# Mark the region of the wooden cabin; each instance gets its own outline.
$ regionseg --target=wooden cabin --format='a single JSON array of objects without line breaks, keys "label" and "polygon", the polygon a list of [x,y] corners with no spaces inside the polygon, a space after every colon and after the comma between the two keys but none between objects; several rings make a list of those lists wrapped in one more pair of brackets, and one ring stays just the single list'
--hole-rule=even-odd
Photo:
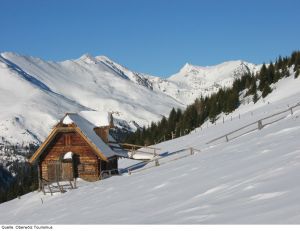
[{"label": "wooden cabin", "polygon": [[71,113],[67,113],[53,129],[49,135],[39,148],[29,160],[30,164],[37,164],[38,168],[39,179],[40,181],[44,180],[48,182],[70,181],[77,178],[81,178],[88,181],[96,181],[101,179],[104,173],[111,171],[117,171],[118,167],[118,158],[122,155],[114,150],[114,146],[116,143],[110,135],[108,130],[113,127],[112,116],[109,114],[107,123],[101,126],[96,126],[79,114]]}]

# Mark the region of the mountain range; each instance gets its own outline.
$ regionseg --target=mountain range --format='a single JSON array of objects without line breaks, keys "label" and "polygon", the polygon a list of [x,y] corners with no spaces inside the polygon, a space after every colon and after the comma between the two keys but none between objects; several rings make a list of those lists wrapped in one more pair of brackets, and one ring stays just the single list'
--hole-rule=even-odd
[{"label": "mountain range", "polygon": [[7,202],[0,204],[0,223],[7,224],[43,224],[47,225],[70,224],[204,224],[299,224],[300,216],[300,187],[296,181],[299,177],[300,155],[300,102],[300,79],[295,77],[292,65],[289,69],[290,75],[282,78],[271,86],[273,91],[264,98],[260,97],[256,104],[252,101],[243,104],[230,114],[221,114],[216,123],[212,123],[208,120],[189,134],[154,145],[158,150],[158,155],[151,162],[124,158],[119,159],[118,165],[121,175],[94,182],[87,182],[78,178],[76,189],[71,189],[61,181],[60,187],[64,187],[65,193],[61,193],[57,190],[54,194],[33,191]]},{"label": "mountain range", "polygon": [[153,121],[158,121],[163,116],[167,116],[172,108],[184,108],[198,97],[212,94],[221,88],[231,86],[232,82],[247,72],[254,72],[261,66],[242,61],[231,61],[212,66],[204,67],[185,64],[179,72],[166,79],[132,71],[104,56],[93,56],[86,54],[77,59],[59,62],[47,61],[37,58],[4,51],[0,56],[0,142],[19,145],[38,144],[44,140],[55,123],[67,112],[92,111],[109,111],[114,113],[115,123],[119,126],[133,131],[142,126],[146,126]]}]

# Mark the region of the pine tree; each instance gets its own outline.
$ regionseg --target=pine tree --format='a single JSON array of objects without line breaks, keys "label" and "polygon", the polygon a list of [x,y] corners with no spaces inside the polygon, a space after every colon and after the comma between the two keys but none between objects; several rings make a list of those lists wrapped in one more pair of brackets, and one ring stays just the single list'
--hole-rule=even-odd
[{"label": "pine tree", "polygon": [[256,90],[253,96],[253,100],[254,104],[258,101],[258,95]]},{"label": "pine tree", "polygon": [[275,70],[274,78],[273,81],[274,83],[278,82],[281,76],[280,75],[280,71],[279,70]]},{"label": "pine tree", "polygon": [[294,71],[297,71],[300,67],[300,52],[296,52],[295,56],[294,65]]},{"label": "pine tree", "polygon": [[275,69],[273,63],[271,62],[267,70],[267,78],[268,84],[270,84],[274,82],[275,74]]},{"label": "pine tree", "polygon": [[300,68],[298,68],[295,73],[295,74],[294,78],[298,78],[298,77],[300,73]]},{"label": "pine tree", "polygon": [[265,87],[266,84],[267,86],[267,81],[268,71],[265,64],[263,64],[261,69],[259,73],[259,80],[260,80],[258,88],[262,91]]},{"label": "pine tree", "polygon": [[277,61],[276,59],[275,66],[276,70],[280,70],[281,69],[283,65],[283,61],[281,56],[280,55]]},{"label": "pine tree", "polygon": [[246,96],[251,95],[253,95],[257,90],[256,80],[256,76],[252,75],[251,80],[250,86],[248,92],[247,90]]},{"label": "pine tree", "polygon": [[272,92],[272,90],[268,84],[266,85],[265,86],[262,92],[262,97],[265,98],[268,94]]},{"label": "pine tree", "polygon": [[173,108],[170,113],[168,119],[168,126],[167,131],[168,135],[172,133],[174,131],[176,124],[177,121],[175,120],[177,119],[176,110]]},{"label": "pine tree", "polygon": [[300,63],[299,56],[300,51],[299,53],[299,51],[295,51],[293,52],[292,53],[290,59],[289,57],[288,65],[290,68],[293,64],[295,65],[300,64],[299,61]]},{"label": "pine tree", "polygon": [[251,77],[249,78],[247,78],[245,84],[245,88],[249,89],[251,86]]}]

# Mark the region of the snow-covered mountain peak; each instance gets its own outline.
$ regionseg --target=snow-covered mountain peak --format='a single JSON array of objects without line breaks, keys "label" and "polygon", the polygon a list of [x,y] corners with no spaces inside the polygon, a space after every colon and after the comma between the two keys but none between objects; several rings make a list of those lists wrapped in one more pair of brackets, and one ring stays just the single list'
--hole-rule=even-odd
[{"label": "snow-covered mountain peak", "polygon": [[79,59],[78,59],[74,61],[83,62],[84,62],[88,64],[97,64],[98,60],[97,62],[97,59],[90,54],[88,53],[83,54]]},{"label": "snow-covered mountain peak", "polygon": [[197,98],[201,96],[206,96],[216,92],[221,88],[231,86],[235,78],[240,78],[244,74],[250,72],[256,72],[259,66],[241,60],[237,60],[233,61],[224,62],[220,64],[212,66],[205,66],[207,67],[193,65],[189,63],[187,63],[181,68],[179,72],[171,76],[167,79],[150,78],[154,90],[163,92],[167,94],[181,102],[185,104],[190,104]]},{"label": "snow-covered mountain peak", "polygon": [[193,65],[191,65],[191,64],[187,62],[188,63],[184,63],[186,64],[180,69],[180,72],[188,72],[192,67],[193,69]]},{"label": "snow-covered mountain peak", "polygon": [[[174,75],[173,75],[168,79],[175,80],[180,80],[181,78],[190,77],[204,78],[207,76],[212,75],[217,76],[215,75],[220,75],[220,73],[224,73],[228,74],[238,72],[244,73],[250,71],[251,71],[246,62],[239,60],[235,61],[232,61],[224,62],[220,64],[211,66],[198,66],[187,63],[181,68],[179,72]],[[251,68],[254,64],[250,64]]]},{"label": "snow-covered mountain peak", "polygon": [[103,55],[98,55],[100,56],[95,56],[95,59],[99,61],[108,62],[115,62],[113,61],[108,57]]},{"label": "snow-covered mountain peak", "polygon": [[202,68],[202,67],[190,64],[191,63],[187,63],[180,69],[179,74],[180,72],[181,76],[186,77],[190,76],[188,75],[198,74],[199,72]]}]

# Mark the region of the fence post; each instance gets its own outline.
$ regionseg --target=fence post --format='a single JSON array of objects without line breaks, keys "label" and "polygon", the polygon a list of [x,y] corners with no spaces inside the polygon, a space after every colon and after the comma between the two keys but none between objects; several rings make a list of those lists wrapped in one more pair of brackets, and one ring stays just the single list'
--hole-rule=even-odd
[{"label": "fence post", "polygon": [[37,166],[38,164],[38,186],[39,184],[38,188],[38,192],[40,192],[42,188],[42,181],[40,171],[41,171],[40,167],[40,163],[38,162]]},{"label": "fence post", "polygon": [[171,132],[172,140],[175,138],[175,132]]},{"label": "fence post", "polygon": [[193,155],[194,153],[194,151],[192,147],[190,149],[190,155]]},{"label": "fence post", "polygon": [[225,137],[226,138],[226,142],[228,142],[229,141],[228,136],[227,134]]},{"label": "fence post", "polygon": [[263,128],[262,121],[260,119],[258,122],[258,130],[261,130]]},{"label": "fence post", "polygon": [[131,175],[131,172],[129,168],[128,171],[128,175]]},{"label": "fence post", "polygon": [[293,108],[291,106],[290,111],[291,109],[291,115],[293,115]]},{"label": "fence post", "polygon": [[155,166],[159,166],[159,162],[157,158],[155,160]]}]

